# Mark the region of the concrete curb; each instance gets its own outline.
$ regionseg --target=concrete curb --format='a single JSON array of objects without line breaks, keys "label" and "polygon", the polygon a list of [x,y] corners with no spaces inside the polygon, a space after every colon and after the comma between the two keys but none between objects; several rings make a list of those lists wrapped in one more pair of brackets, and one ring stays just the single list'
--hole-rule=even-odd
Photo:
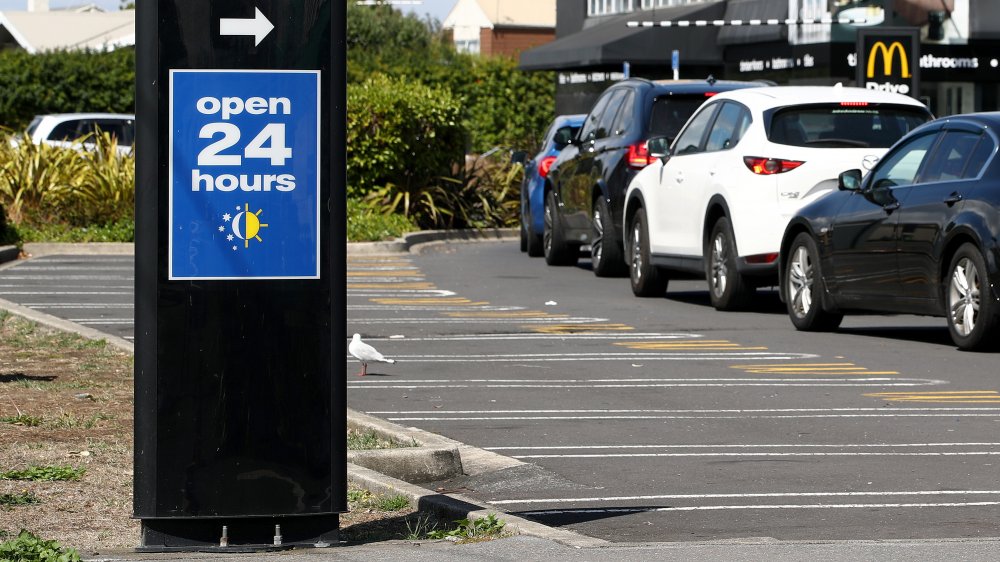
[{"label": "concrete curb", "polygon": [[410,482],[425,482],[443,480],[463,474],[463,467],[461,454],[456,443],[435,434],[414,428],[406,428],[363,413],[348,409],[347,416],[348,429],[363,430],[372,430],[384,438],[390,438],[401,443],[415,443],[419,446],[389,449],[348,451],[348,462],[365,467],[391,477]]},{"label": "concrete curb", "polygon": [[359,487],[366,489],[374,493],[406,496],[419,511],[433,513],[443,519],[479,519],[492,514],[502,516],[508,529],[517,533],[555,541],[574,548],[589,548],[607,546],[611,543],[602,539],[593,538],[563,529],[550,527],[492,508],[484,507],[471,498],[457,494],[446,495],[433,492],[363,467],[348,464],[348,481]]},{"label": "concrete curb", "polygon": [[517,229],[510,228],[508,229],[489,229],[477,230],[473,229],[451,230],[435,230],[410,233],[391,241],[371,242],[356,242],[348,243],[348,254],[406,253],[416,250],[418,246],[430,243],[441,242],[475,242],[508,240],[519,235]]},{"label": "concrete curb", "polygon": [[93,340],[104,340],[110,345],[130,354],[134,354],[134,344],[122,338],[101,332],[97,330],[20,305],[0,298],[0,309],[4,310],[48,327],[75,334]]}]

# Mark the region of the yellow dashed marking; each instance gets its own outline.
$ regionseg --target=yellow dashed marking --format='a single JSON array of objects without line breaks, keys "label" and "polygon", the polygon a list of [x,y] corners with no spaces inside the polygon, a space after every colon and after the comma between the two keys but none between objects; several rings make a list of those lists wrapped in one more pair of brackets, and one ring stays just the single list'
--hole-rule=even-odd
[{"label": "yellow dashed marking", "polygon": [[640,350],[671,350],[686,349],[709,350],[731,350],[735,349],[744,350],[767,350],[767,347],[746,347],[740,344],[725,340],[710,340],[699,339],[695,340],[677,340],[662,342],[616,342],[614,345]]},{"label": "yellow dashed marking", "polygon": [[444,314],[448,316],[459,318],[554,318],[565,318],[570,315],[564,314],[554,314],[538,311],[492,311],[474,312],[449,312]]},{"label": "yellow dashed marking", "polygon": [[852,363],[812,363],[810,364],[773,364],[751,365],[734,365],[730,368],[743,370],[752,374],[793,374],[798,375],[809,374],[832,375],[899,375],[898,371],[871,371],[864,367],[858,366]]},{"label": "yellow dashed marking", "polygon": [[402,289],[416,290],[427,289],[435,289],[435,284],[428,282],[408,282],[389,283],[369,282],[371,283],[362,282],[360,283],[347,283],[347,289]]},{"label": "yellow dashed marking", "polygon": [[894,402],[933,402],[956,403],[1000,403],[1000,392],[989,390],[982,391],[939,391],[917,392],[888,392],[864,394],[864,396]]},{"label": "yellow dashed marking", "polygon": [[378,304],[398,305],[421,304],[438,304],[449,305],[453,304],[474,305],[488,305],[488,302],[473,302],[466,298],[454,297],[415,297],[411,298],[373,298],[368,300]]},{"label": "yellow dashed marking", "polygon": [[606,323],[608,324],[557,324],[542,326],[521,326],[525,329],[536,332],[550,334],[567,334],[610,331],[625,331],[634,330],[633,327],[621,324]]},{"label": "yellow dashed marking", "polygon": [[412,262],[397,261],[363,260],[355,260],[349,259],[347,264],[361,267],[368,266],[391,267],[400,267],[413,268],[414,266]]},{"label": "yellow dashed marking", "polygon": [[406,270],[414,272],[405,272],[401,270],[387,270],[383,271],[347,271],[347,277],[387,277],[410,278],[424,278],[424,274],[416,270]]}]

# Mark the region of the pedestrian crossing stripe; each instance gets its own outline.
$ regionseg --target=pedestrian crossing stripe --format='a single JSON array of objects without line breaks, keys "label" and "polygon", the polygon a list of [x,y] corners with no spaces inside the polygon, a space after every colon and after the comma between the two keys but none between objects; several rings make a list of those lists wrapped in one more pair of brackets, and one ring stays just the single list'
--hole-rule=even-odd
[{"label": "pedestrian crossing stripe", "polygon": [[613,323],[601,323],[599,324],[556,324],[540,326],[522,326],[523,328],[540,333],[553,334],[563,334],[586,333],[612,331],[627,331],[634,330],[634,328],[625,324]]},{"label": "pedestrian crossing stripe", "polygon": [[934,402],[957,403],[1000,403],[1000,392],[993,390],[975,390],[973,391],[939,391],[917,392],[885,392],[864,394],[864,396],[881,399],[891,402]]},{"label": "pedestrian crossing stripe", "polygon": [[631,342],[615,342],[614,345],[640,350],[668,350],[687,349],[710,350],[730,350],[734,349],[743,350],[767,350],[767,347],[746,347],[741,344],[725,340],[710,340],[699,339],[695,340],[686,340]]},{"label": "pedestrian crossing stripe", "polygon": [[729,366],[730,368],[737,369],[753,374],[793,374],[798,375],[807,374],[830,375],[898,375],[899,371],[872,371],[852,363],[820,363],[786,364],[738,365]]}]

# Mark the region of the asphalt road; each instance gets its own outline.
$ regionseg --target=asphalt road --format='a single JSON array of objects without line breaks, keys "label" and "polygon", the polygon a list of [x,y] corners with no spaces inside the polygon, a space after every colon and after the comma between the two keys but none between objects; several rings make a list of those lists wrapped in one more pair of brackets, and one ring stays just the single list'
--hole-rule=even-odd
[{"label": "asphalt road", "polygon": [[[625,279],[596,279],[586,267],[552,268],[517,251],[516,243],[436,245],[421,255],[351,255],[348,276],[348,333],[357,332],[398,364],[370,366],[368,378],[355,377],[359,364],[348,361],[349,406],[401,424],[418,427],[524,461],[523,465],[499,472],[431,484],[467,494],[512,512],[610,541],[664,541],[772,537],[778,539],[930,539],[1000,536],[1000,438],[1000,375],[995,367],[997,354],[959,353],[950,343],[943,319],[910,317],[852,317],[837,334],[795,333],[774,293],[762,293],[753,312],[720,313],[711,308],[702,282],[673,282],[665,298],[634,299]],[[0,270],[0,297],[130,338],[131,284],[130,257],[50,257]]]}]

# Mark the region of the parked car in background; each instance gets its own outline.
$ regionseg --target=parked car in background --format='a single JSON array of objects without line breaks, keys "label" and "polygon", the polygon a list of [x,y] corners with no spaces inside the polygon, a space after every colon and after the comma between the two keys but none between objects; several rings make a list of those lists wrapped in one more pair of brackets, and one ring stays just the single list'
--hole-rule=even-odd
[{"label": "parked car in background", "polygon": [[995,257],[1000,255],[1000,164],[996,155],[1000,139],[1000,112],[953,116],[924,125],[901,140],[863,179],[860,169],[841,173],[838,191],[801,209],[788,225],[781,246],[782,297],[794,326],[801,331],[835,330],[845,313],[860,311],[946,316],[952,340],[961,350],[997,346],[997,326],[1000,315],[1000,265]]},{"label": "parked car in background", "polygon": [[527,252],[529,256],[538,257],[543,256],[544,204],[544,185],[549,172],[558,155],[576,135],[584,120],[585,114],[557,116],[550,125],[544,136],[541,148],[537,154],[525,164],[524,178],[522,182],[520,197],[521,202],[520,225],[520,249]]},{"label": "parked car in background", "polygon": [[581,245],[590,244],[593,272],[599,276],[613,276],[626,272],[622,247],[622,214],[625,191],[634,174],[652,161],[645,143],[652,136],[673,137],[697,108],[714,94],[759,85],[760,83],[716,81],[650,81],[639,77],[619,82],[607,89],[593,106],[577,136],[560,154],[547,179],[544,218],[543,248],[546,262],[551,265],[570,265],[576,263]]},{"label": "parked car in background", "polygon": [[667,151],[667,138],[655,138],[649,141],[651,155],[663,156],[638,174],[629,188],[624,216],[632,289],[637,296],[662,295],[672,275],[705,276],[713,306],[722,311],[744,306],[757,287],[778,284],[778,256],[783,234],[790,218],[803,206],[836,189],[838,174],[845,169],[870,167],[902,136],[933,117],[919,101],[903,95],[855,88],[786,86],[740,90],[716,95],[692,117]]},{"label": "parked car in background", "polygon": [[47,144],[72,148],[81,148],[77,141],[87,136],[83,141],[83,148],[93,144],[93,135],[103,132],[109,133],[116,139],[119,153],[124,154],[131,153],[135,135],[135,116],[131,114],[93,113],[42,114],[33,118],[25,133],[34,144]]}]

